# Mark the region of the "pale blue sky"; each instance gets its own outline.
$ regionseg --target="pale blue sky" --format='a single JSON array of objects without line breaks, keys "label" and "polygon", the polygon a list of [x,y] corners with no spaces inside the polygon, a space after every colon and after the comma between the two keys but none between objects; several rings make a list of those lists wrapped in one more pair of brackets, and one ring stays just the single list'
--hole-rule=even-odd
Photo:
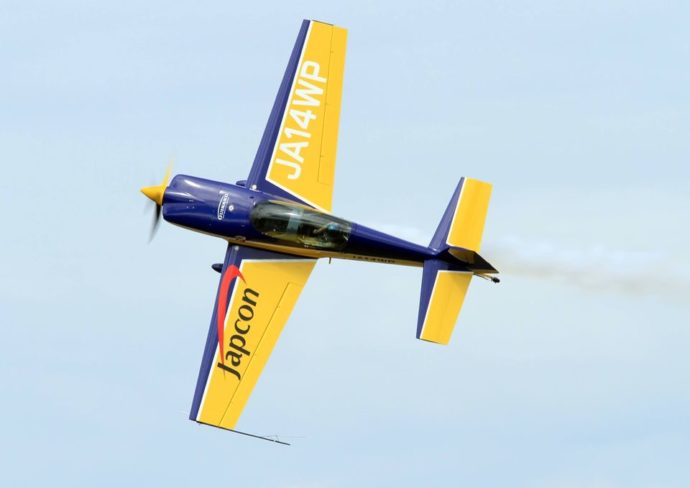
[{"label": "pale blue sky", "polygon": [[[581,2],[173,2],[3,1],[0,5],[0,188],[5,236],[0,264],[1,379],[0,486],[236,485],[313,487],[372,486],[676,487],[690,486],[690,329],[690,230],[690,93],[690,10],[686,2],[585,1]],[[414,339],[421,272],[417,269],[348,262],[319,263],[237,427],[252,432],[281,435],[295,444],[287,448],[199,426],[186,420],[219,276],[209,266],[223,258],[224,243],[163,224],[154,243],[147,245],[150,215],[138,187],[157,182],[173,155],[177,171],[229,182],[246,176],[302,18],[327,20],[350,29],[334,208],[335,214],[428,242],[458,179],[466,174],[495,184],[484,242],[487,258],[505,272],[500,286],[481,281],[473,284],[451,345],[443,349]]]}]

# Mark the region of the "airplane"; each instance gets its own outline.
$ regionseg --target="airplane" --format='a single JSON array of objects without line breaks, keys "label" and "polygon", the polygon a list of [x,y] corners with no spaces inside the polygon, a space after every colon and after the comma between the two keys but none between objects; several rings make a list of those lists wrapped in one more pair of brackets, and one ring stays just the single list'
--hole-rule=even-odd
[{"label": "airplane", "polygon": [[303,20],[257,152],[247,178],[232,184],[180,174],[171,179],[170,167],[161,184],[140,189],[156,206],[153,232],[161,217],[175,225],[228,241],[224,262],[211,266],[221,274],[189,418],[203,424],[286,444],[278,439],[236,431],[235,426],[289,316],[318,259],[333,258],[422,267],[422,279],[416,338],[444,345],[449,341],[473,275],[498,282],[497,270],[479,255],[480,247],[492,186],[472,178],[461,178],[428,246],[419,245],[332,215],[331,208],[347,34],[344,28],[313,20]]}]

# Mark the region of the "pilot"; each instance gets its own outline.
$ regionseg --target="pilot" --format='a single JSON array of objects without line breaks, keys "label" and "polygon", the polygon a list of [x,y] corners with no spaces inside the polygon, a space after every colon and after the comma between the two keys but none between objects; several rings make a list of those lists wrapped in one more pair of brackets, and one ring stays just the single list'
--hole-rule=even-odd
[{"label": "pilot", "polygon": [[334,236],[340,228],[339,224],[335,222],[329,222],[318,228],[313,231],[313,235],[317,236],[321,236],[324,241],[327,241],[329,237]]}]

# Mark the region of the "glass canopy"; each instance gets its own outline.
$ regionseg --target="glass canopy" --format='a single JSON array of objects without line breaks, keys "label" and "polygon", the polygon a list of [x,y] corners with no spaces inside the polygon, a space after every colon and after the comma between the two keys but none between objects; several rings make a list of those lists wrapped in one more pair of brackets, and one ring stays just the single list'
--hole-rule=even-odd
[{"label": "glass canopy", "polygon": [[255,229],[265,235],[279,240],[297,244],[304,247],[328,250],[338,250],[343,248],[347,243],[351,230],[351,224],[344,220],[303,207],[282,202],[272,201],[265,201],[256,205],[251,211],[250,218],[251,223]]}]

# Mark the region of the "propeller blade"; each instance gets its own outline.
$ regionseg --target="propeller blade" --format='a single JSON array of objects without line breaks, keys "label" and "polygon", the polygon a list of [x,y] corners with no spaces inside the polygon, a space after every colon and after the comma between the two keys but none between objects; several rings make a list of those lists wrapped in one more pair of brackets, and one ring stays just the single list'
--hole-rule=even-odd
[{"label": "propeller blade", "polygon": [[167,167],[163,180],[159,185],[144,187],[141,190],[155,205],[154,219],[150,231],[149,242],[151,242],[155,235],[159,224],[164,196],[165,191],[168,185],[172,175],[173,165],[173,160],[171,160]]},{"label": "propeller blade", "polygon": [[171,159],[166,169],[166,170],[162,184],[162,186],[167,187],[169,182],[172,175],[173,168],[174,164],[174,159]]},{"label": "propeller blade", "polygon": [[158,205],[156,205],[154,214],[154,218],[152,224],[150,232],[149,240],[149,244],[152,241],[157,231],[159,225],[161,213],[161,209],[162,207]]}]

